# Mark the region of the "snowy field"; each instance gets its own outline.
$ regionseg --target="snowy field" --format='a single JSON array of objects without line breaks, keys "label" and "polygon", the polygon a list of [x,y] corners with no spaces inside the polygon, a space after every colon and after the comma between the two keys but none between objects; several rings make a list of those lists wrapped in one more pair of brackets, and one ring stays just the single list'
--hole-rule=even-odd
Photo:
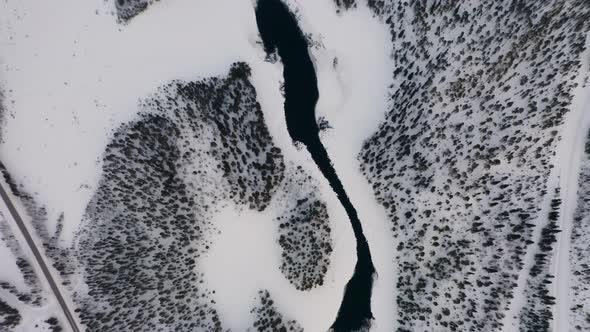
[{"label": "snowy field", "polygon": [[[7,196],[0,203],[0,331],[328,331],[338,315],[346,285],[355,272],[357,241],[347,214],[331,185],[303,145],[292,141],[286,125],[283,64],[278,54],[266,54],[256,21],[257,0],[139,0],[55,1],[5,0],[0,5],[0,184]],[[586,0],[502,1],[284,0],[305,35],[320,94],[314,110],[323,144],[361,223],[376,273],[370,301],[373,318],[364,331],[590,331],[590,4]]]}]

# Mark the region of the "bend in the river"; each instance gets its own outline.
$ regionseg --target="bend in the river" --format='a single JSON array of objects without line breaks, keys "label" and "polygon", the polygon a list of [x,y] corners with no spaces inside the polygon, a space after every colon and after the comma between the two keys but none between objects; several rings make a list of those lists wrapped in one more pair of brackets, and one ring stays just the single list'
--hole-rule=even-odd
[{"label": "bend in the river", "polygon": [[372,288],[375,271],[368,244],[355,208],[351,203],[333,167],[326,150],[320,141],[319,130],[315,116],[315,108],[319,95],[315,70],[309,55],[307,40],[299,27],[295,18],[286,5],[279,0],[258,0],[256,11],[256,19],[266,52],[271,53],[277,52],[284,66],[285,94],[284,108],[288,131],[292,139],[304,144],[319,168],[328,181],[344,208],[350,220],[357,243],[357,261],[353,275],[347,284],[342,302],[337,316],[331,328],[335,331],[356,331],[368,327],[372,318],[371,305]]}]

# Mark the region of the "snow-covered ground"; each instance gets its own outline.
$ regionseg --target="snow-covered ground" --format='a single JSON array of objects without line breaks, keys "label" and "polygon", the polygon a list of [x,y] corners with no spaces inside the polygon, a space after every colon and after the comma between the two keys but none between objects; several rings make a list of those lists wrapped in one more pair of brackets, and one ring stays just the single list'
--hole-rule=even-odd
[{"label": "snow-covered ground", "polygon": [[[585,44],[588,28],[589,7],[582,1],[562,1],[517,3],[508,1],[423,2],[369,1],[370,6],[391,31],[394,83],[390,86],[391,108],[379,129],[363,146],[360,157],[363,172],[369,180],[380,203],[386,208],[398,246],[389,250],[397,268],[397,316],[400,330],[513,330],[526,331],[565,330],[553,324],[554,297],[552,268],[555,255],[564,255],[555,245],[555,230],[549,221],[568,212],[561,204],[574,189],[562,170],[575,163],[580,145],[572,143],[584,129],[571,129],[582,121],[588,89],[580,84],[587,75]],[[559,227],[568,225],[567,217],[561,217]],[[343,9],[355,1],[342,1]],[[558,306],[563,307],[562,299],[558,298]]]},{"label": "snow-covered ground", "polygon": [[590,127],[590,86],[589,82],[590,54],[590,35],[586,39],[586,51],[582,57],[582,68],[581,73],[577,80],[578,86],[575,90],[572,102],[572,110],[565,129],[562,144],[562,151],[565,151],[556,163],[561,171],[560,177],[565,191],[562,195],[563,207],[562,218],[559,226],[562,232],[558,239],[557,253],[553,269],[555,277],[554,292],[556,298],[555,315],[555,331],[575,330],[584,315],[579,309],[572,309],[577,305],[583,304],[586,316],[590,311],[588,297],[578,288],[583,287],[584,281],[572,281],[578,270],[575,266],[582,264],[579,257],[575,257],[575,251],[588,248],[587,240],[582,240],[584,236],[579,236],[586,227],[579,219],[584,217],[584,189],[587,185],[588,180],[585,176],[587,161],[588,131]]},{"label": "snow-covered ground", "polygon": [[[350,277],[354,263],[354,241],[345,213],[306,152],[294,147],[286,132],[279,85],[282,78],[282,64],[266,62],[260,45],[251,2],[175,0],[156,4],[124,25],[117,22],[113,3],[81,3],[72,1],[50,4],[38,4],[34,2],[7,2],[2,4],[2,39],[7,41],[2,49],[2,82],[6,109],[1,154],[3,163],[22,191],[31,195],[37,205],[46,208],[42,233],[54,234],[60,219],[63,226],[57,243],[61,249],[75,251],[83,227],[87,207],[100,185],[104,151],[121,124],[137,121],[140,99],[144,100],[160,87],[173,80],[193,81],[226,74],[230,64],[244,60],[251,68],[251,79],[264,115],[265,124],[288,164],[301,165],[318,183],[314,188],[326,201],[330,221],[332,249],[323,285],[304,291],[296,289],[281,273],[279,235],[274,217],[297,188],[287,186],[290,195],[276,197],[286,201],[273,203],[271,209],[261,212],[230,206],[211,216],[217,231],[210,239],[211,247],[199,264],[209,288],[218,290],[211,298],[218,303],[219,318],[228,327],[239,331],[252,324],[256,318],[251,312],[259,288],[268,289],[279,311],[308,330],[326,330],[335,318],[345,283]],[[351,116],[376,124],[379,120],[377,100],[365,98],[369,105],[358,99],[369,87],[358,82],[354,85],[341,75],[353,76],[366,70],[361,50],[346,43],[350,31],[367,31],[356,39],[360,46],[379,47],[383,51],[375,53],[380,62],[372,63],[375,72],[387,58],[385,34],[372,36],[378,24],[367,10],[342,17],[336,16],[334,4],[327,3],[315,8],[310,1],[307,8],[320,15],[306,23],[314,38],[326,39],[324,47],[314,49],[323,81],[320,85],[323,94],[330,97],[329,89],[357,97],[355,102],[375,114],[371,118],[348,111]],[[66,262],[73,265],[66,273],[69,296],[79,299],[86,296],[85,276],[79,266],[80,253]],[[348,150],[349,163],[355,163],[355,155],[367,130],[358,131]],[[326,106],[318,112],[334,123],[334,133],[340,132],[338,116],[330,117]],[[380,90],[384,101],[386,84],[373,82],[378,96]],[[340,61],[337,70],[331,65],[336,57]],[[365,201],[372,202],[370,195],[362,195]],[[370,73],[366,73],[364,83],[369,83]],[[330,41],[320,34],[330,34]],[[296,9],[305,6],[292,3]]]},{"label": "snow-covered ground", "polygon": [[[179,331],[190,330],[274,331],[281,327],[325,332],[334,320],[355,263],[355,242],[346,213],[306,150],[294,145],[286,130],[281,87],[283,78],[281,61],[266,61],[256,26],[254,0],[56,1],[10,0],[0,3],[0,160],[18,188],[10,194],[52,268],[82,329]],[[542,2],[486,1],[456,2],[287,0],[308,38],[321,92],[315,114],[330,126],[320,136],[361,221],[378,275],[371,300],[375,320],[371,331],[585,331],[590,307],[588,289],[587,160],[584,150],[590,119],[590,97],[588,39],[590,8],[583,0],[558,0]],[[70,327],[4,204],[0,212],[0,331],[42,331]],[[558,213],[556,243],[548,235],[552,211]],[[134,248],[119,247],[125,243],[136,243]],[[269,326],[269,317],[281,319]]]}]

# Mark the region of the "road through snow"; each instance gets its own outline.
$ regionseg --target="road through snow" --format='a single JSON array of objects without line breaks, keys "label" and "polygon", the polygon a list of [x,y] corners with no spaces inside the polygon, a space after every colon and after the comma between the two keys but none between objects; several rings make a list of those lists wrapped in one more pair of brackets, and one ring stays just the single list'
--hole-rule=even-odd
[{"label": "road through snow", "polygon": [[562,198],[563,202],[559,227],[562,231],[558,236],[557,251],[552,269],[555,277],[554,292],[556,299],[556,304],[554,308],[554,332],[570,331],[570,299],[569,295],[570,289],[570,266],[569,261],[572,226],[577,201],[578,179],[580,173],[581,159],[584,152],[584,147],[590,125],[590,85],[587,81],[588,77],[589,61],[590,35],[586,39],[586,51],[582,57],[583,61],[581,70],[582,74],[578,79],[578,87],[575,92],[572,103],[573,107],[569,120],[565,128],[563,138],[563,146],[565,152],[558,162],[562,166],[560,172],[560,179],[562,183]]},{"label": "road through snow", "polygon": [[11,216],[27,243],[34,256],[35,260],[41,269],[45,278],[49,284],[59,304],[63,311],[65,316],[73,332],[80,332],[74,317],[65,300],[58,286],[34,241],[25,224],[4,188],[2,184],[0,184],[0,195]]}]

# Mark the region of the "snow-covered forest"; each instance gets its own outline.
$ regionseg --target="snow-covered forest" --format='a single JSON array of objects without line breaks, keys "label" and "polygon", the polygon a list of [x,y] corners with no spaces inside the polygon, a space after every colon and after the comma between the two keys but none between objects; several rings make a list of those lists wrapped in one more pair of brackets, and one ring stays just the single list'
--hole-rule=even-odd
[{"label": "snow-covered forest", "polygon": [[486,331],[561,332],[590,330],[590,3],[586,0],[147,0],[55,1],[4,0],[0,8],[0,331],[239,331]]}]

